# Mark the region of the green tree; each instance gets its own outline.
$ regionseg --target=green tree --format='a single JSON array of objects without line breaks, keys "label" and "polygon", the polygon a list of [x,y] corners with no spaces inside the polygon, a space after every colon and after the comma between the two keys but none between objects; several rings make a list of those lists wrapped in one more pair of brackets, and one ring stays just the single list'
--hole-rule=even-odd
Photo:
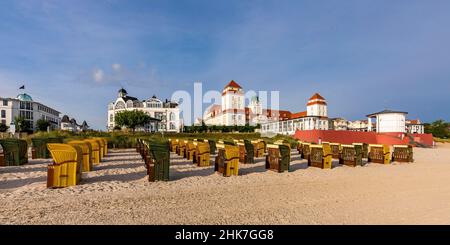
[{"label": "green tree", "polygon": [[50,123],[47,120],[43,119],[39,119],[38,121],[37,119],[36,126],[38,131],[43,131],[43,132],[47,131],[48,127],[50,127]]},{"label": "green tree", "polygon": [[31,130],[31,126],[29,122],[30,121],[25,120],[25,118],[21,116],[17,117],[16,116],[14,122],[15,124],[17,133],[18,132],[30,132]]},{"label": "green tree", "polygon": [[9,127],[7,126],[5,125],[7,124],[0,123],[0,132],[6,132],[7,131]]},{"label": "green tree", "polygon": [[450,137],[450,130],[449,132],[450,123],[447,123],[443,120],[438,120],[430,124],[428,123],[425,124],[425,133],[430,133],[435,137],[441,138],[445,139]]},{"label": "green tree", "polygon": [[122,111],[117,113],[115,117],[115,122],[117,126],[121,127],[125,127],[132,130],[134,134],[136,128],[147,124],[150,123],[151,119],[149,115],[142,111],[138,110],[134,110],[132,111]]}]

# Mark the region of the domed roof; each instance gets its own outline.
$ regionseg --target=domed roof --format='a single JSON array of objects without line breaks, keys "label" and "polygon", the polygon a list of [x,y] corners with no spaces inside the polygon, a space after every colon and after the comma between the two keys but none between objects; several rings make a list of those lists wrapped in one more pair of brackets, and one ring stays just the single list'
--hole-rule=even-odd
[{"label": "domed roof", "polygon": [[32,97],[29,95],[25,93],[21,94],[19,94],[16,98],[22,101],[33,101]]},{"label": "domed roof", "polygon": [[127,91],[123,88],[122,88],[117,92],[120,93],[127,94]]}]

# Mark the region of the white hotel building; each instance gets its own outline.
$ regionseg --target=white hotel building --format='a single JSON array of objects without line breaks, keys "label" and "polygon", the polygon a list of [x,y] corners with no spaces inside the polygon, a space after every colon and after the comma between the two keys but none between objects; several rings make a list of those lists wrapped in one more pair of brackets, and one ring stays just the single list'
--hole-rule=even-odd
[{"label": "white hotel building", "polygon": [[328,112],[326,100],[319,93],[315,93],[308,101],[306,107],[306,111],[296,113],[292,113],[289,118],[272,122],[266,123],[261,125],[261,133],[271,133],[289,135],[293,135],[298,130],[329,130],[328,119]]},{"label": "white hotel building", "polygon": [[27,121],[28,121],[31,127],[31,130],[36,131],[36,124],[39,119],[47,120],[50,124],[50,129],[59,129],[61,121],[59,116],[60,112],[50,107],[38,102],[34,101],[30,95],[24,93],[19,95],[15,98],[0,98],[0,123],[4,124],[9,127],[9,132],[15,131],[16,128],[15,123],[15,117],[23,117]]},{"label": "white hotel building", "polygon": [[115,101],[108,105],[108,113],[107,128],[109,132],[115,129],[115,116],[117,112],[128,110],[141,110],[148,114],[152,119],[151,123],[143,128],[137,129],[142,131],[151,132],[163,131],[164,132],[180,132],[183,125],[182,120],[180,117],[180,110],[178,103],[172,102],[167,100],[163,101],[154,96],[150,99],[141,101],[134,97],[129,96],[126,90],[122,88],[118,92],[118,96]]}]

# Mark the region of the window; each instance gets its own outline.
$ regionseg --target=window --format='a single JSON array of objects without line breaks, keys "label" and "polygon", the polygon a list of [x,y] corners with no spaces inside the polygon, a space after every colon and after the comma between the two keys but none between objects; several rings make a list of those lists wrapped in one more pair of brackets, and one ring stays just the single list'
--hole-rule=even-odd
[{"label": "window", "polygon": [[121,101],[120,101],[116,103],[115,108],[116,109],[125,109],[125,103],[124,103]]},{"label": "window", "polygon": [[170,119],[170,121],[174,121],[175,119],[175,114],[172,112],[171,112],[169,117]]},{"label": "window", "polygon": [[5,110],[1,110],[1,118],[6,118],[6,111]]},{"label": "window", "polygon": [[8,105],[8,101],[7,100],[3,100],[3,106],[7,106]]},{"label": "window", "polygon": [[112,113],[110,116],[110,122],[113,122],[114,120],[114,115]]}]

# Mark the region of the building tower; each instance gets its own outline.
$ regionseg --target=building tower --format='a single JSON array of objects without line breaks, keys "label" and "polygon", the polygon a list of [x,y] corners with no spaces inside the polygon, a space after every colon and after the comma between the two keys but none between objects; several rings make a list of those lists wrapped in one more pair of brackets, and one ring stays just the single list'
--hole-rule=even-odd
[{"label": "building tower", "polygon": [[222,120],[222,124],[228,126],[238,125],[239,126],[245,126],[245,99],[242,87],[234,81],[232,79],[225,87],[222,93],[222,113],[223,115]]},{"label": "building tower", "polygon": [[307,116],[314,116],[327,117],[327,104],[325,98],[322,97],[319,93],[315,93],[309,100],[307,104]]}]

